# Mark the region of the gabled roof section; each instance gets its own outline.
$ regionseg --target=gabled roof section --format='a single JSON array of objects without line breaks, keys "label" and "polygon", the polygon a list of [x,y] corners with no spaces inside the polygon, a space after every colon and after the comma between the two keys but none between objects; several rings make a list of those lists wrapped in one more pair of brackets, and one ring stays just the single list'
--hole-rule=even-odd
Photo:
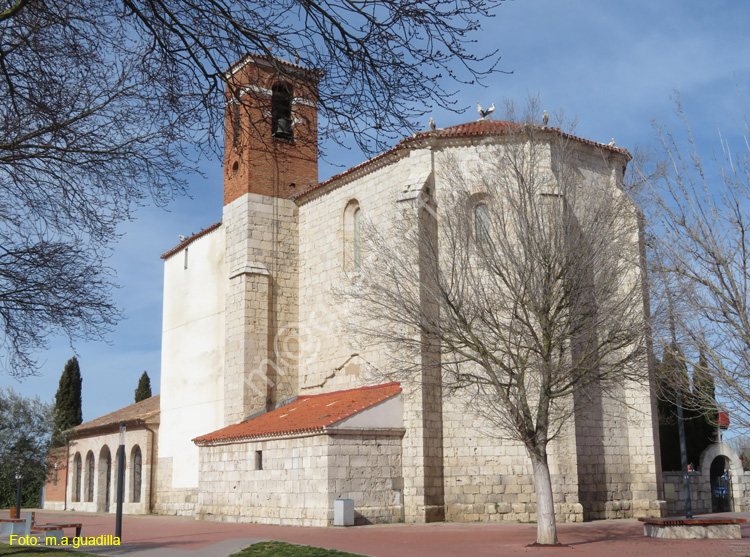
[{"label": "gabled roof section", "polygon": [[626,149],[581,138],[554,127],[486,119],[479,120],[439,129],[415,133],[410,137],[403,139],[394,147],[366,161],[290,197],[301,204],[308,194],[326,188],[335,189],[339,182],[353,174],[364,171],[370,167],[377,168],[379,164],[384,164],[402,156],[402,152],[416,145],[423,145],[425,140],[433,140],[511,135],[515,133],[522,133],[529,127],[539,133],[545,133],[571,140],[625,156],[629,161],[632,157]]},{"label": "gabled roof section", "polygon": [[150,419],[158,418],[160,411],[160,395],[156,395],[149,398],[93,420],[84,423],[77,426],[71,430],[72,435],[74,436],[94,430],[116,426],[121,423],[131,424],[143,422]]},{"label": "gabled roof section", "polygon": [[304,433],[323,433],[325,429],[342,420],[399,394],[402,390],[400,384],[395,382],[381,385],[309,396],[299,396],[297,400],[278,409],[193,439],[194,444],[201,445],[219,442],[235,442],[254,438]]},{"label": "gabled roof section", "polygon": [[186,247],[193,242],[220,227],[222,223],[218,221],[218,223],[213,224],[197,233],[194,234],[182,241],[175,247],[164,253],[159,257],[162,259],[166,259],[177,253],[181,250]]}]

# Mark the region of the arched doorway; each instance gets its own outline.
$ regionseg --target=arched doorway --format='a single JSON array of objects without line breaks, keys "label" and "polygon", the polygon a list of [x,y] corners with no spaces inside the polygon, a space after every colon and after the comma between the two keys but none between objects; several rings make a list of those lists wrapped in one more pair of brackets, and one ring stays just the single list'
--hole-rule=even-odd
[{"label": "arched doorway", "polygon": [[712,461],[710,467],[710,478],[711,494],[712,512],[733,512],[733,505],[730,464],[728,457],[721,455],[717,455]]},{"label": "arched doorway", "polygon": [[100,453],[98,471],[97,502],[97,512],[110,512],[112,472],[112,461],[110,449],[105,444]]}]

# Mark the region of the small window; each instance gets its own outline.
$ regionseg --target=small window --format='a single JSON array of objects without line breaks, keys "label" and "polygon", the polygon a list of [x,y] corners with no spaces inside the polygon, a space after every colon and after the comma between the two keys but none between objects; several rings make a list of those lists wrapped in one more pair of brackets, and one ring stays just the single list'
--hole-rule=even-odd
[{"label": "small window", "polygon": [[291,140],[293,136],[292,103],[293,97],[291,87],[285,83],[278,83],[272,86],[272,133],[273,137]]},{"label": "small window", "polygon": [[488,206],[484,203],[476,205],[474,212],[475,214],[475,231],[477,242],[481,244],[486,244],[490,242],[490,215]]},{"label": "small window", "polygon": [[256,451],[255,452],[255,469],[258,470],[263,470],[263,459],[262,450],[258,450]]},{"label": "small window", "polygon": [[184,269],[187,269],[188,267],[188,248],[186,247],[184,251]]}]

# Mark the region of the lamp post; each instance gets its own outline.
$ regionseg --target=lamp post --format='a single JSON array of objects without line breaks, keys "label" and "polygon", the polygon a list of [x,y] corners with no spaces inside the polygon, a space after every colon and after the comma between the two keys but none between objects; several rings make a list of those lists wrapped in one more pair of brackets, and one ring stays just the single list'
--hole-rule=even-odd
[{"label": "lamp post", "polygon": [[117,454],[118,469],[117,480],[117,492],[116,515],[116,529],[115,536],[122,541],[122,516],[124,489],[125,447],[125,423],[119,423],[119,446]]},{"label": "lamp post", "polygon": [[17,483],[16,498],[16,508],[17,518],[21,517],[22,492],[22,483],[23,477],[19,467],[16,472],[15,477]]},{"label": "lamp post", "polygon": [[689,472],[688,468],[685,431],[682,392],[682,384],[679,385],[677,398],[678,426],[681,457],[681,463],[683,474],[683,486],[686,515],[687,520],[692,518],[692,504],[690,491]]}]

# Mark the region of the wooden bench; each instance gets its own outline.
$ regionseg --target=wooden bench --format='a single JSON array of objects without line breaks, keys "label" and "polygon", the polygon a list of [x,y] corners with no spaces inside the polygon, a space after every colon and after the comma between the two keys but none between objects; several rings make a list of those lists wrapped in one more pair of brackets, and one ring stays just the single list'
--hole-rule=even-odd
[{"label": "wooden bench", "polygon": [[27,514],[26,518],[0,518],[0,535],[29,535],[29,531],[34,522],[35,513],[31,512]]},{"label": "wooden bench", "polygon": [[650,537],[673,539],[741,539],[741,524],[747,523],[746,519],[716,517],[718,518],[694,518],[690,519],[677,517],[668,517],[664,518],[639,518],[638,520],[644,523],[644,535]]}]

